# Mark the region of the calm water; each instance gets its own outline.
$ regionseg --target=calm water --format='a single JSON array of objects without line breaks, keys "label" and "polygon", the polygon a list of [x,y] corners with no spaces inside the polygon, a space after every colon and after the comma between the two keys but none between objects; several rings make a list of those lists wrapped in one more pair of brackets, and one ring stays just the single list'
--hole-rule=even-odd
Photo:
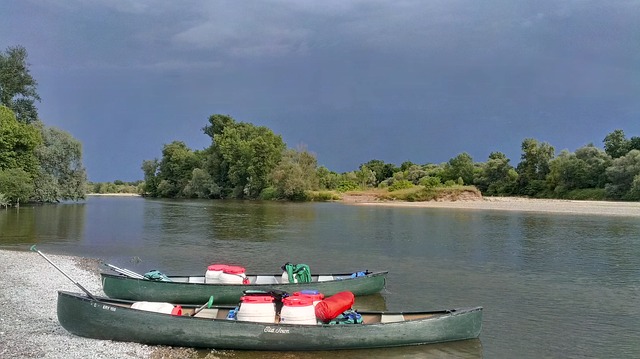
[{"label": "calm water", "polygon": [[[93,257],[140,272],[157,269],[169,274],[204,273],[207,265],[216,262],[243,265],[250,272],[278,272],[281,264],[288,262],[309,264],[312,272],[325,272],[385,269],[390,271],[387,287],[381,295],[359,298],[356,307],[361,309],[418,310],[482,305],[484,309],[483,331],[479,340],[407,348],[344,352],[345,357],[370,358],[640,358],[640,221],[636,218],[489,211],[351,206],[334,203],[272,203],[217,201],[175,201],[132,198],[90,197],[87,202],[0,210],[0,247],[25,251],[34,243],[46,253]],[[231,358],[334,358],[336,353],[276,353],[232,352]]]}]

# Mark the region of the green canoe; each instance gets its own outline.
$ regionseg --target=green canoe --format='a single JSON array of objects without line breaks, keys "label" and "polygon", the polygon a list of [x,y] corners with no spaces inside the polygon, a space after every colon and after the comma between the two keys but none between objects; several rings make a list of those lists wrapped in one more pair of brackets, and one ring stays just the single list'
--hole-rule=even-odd
[{"label": "green canoe", "polygon": [[226,319],[231,307],[213,307],[201,310],[194,316],[197,306],[183,306],[180,315],[166,314],[130,308],[133,303],[129,301],[103,298],[92,299],[82,294],[58,291],[57,313],[59,322],[70,333],[80,336],[97,339],[135,342],[144,344],[203,348],[251,350],[291,351],[354,349],[394,347],[455,341],[478,338],[481,332],[482,320],[482,307],[423,312],[358,312],[363,320],[361,324],[286,324],[278,322],[278,316],[274,317],[273,323],[232,320]]},{"label": "green canoe", "polygon": [[290,293],[305,290],[316,290],[328,296],[344,291],[349,291],[357,296],[370,295],[380,292],[385,286],[387,271],[368,272],[364,275],[355,276],[351,273],[311,275],[311,282],[305,283],[281,283],[281,274],[275,275],[264,275],[246,274],[249,284],[211,284],[205,283],[204,276],[167,276],[171,281],[161,281],[133,278],[118,274],[101,273],[101,279],[104,293],[109,297],[113,298],[140,301],[156,301],[178,303],[196,304],[206,302],[210,296],[214,296],[216,304],[237,304],[245,290],[278,290]]}]

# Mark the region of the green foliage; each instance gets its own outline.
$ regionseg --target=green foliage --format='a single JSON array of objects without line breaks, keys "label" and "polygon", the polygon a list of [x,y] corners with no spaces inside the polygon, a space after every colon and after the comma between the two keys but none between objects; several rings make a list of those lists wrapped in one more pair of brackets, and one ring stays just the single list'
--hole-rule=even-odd
[{"label": "green foliage", "polygon": [[340,197],[337,193],[330,191],[310,191],[306,193],[307,199],[309,201],[320,202],[324,202],[338,200],[340,199]]},{"label": "green foliage", "polygon": [[52,202],[62,199],[78,200],[85,198],[86,172],[82,164],[82,144],[66,132],[50,126],[39,125],[43,142],[35,151],[40,165],[38,174],[36,178],[36,195],[33,199],[40,202]]},{"label": "green foliage", "polygon": [[366,166],[362,165],[359,170],[354,172],[361,189],[365,189],[372,186],[375,186],[376,182],[376,178],[375,173]]},{"label": "green foliage", "polygon": [[42,138],[39,129],[32,125],[24,124],[17,121],[12,111],[8,108],[4,106],[0,106],[0,170],[19,168],[27,172],[31,177],[35,177],[38,172],[38,160],[35,153],[35,149],[42,143]]},{"label": "green foliage", "polygon": [[116,180],[112,182],[91,182],[87,184],[87,192],[97,194],[144,194],[143,190],[144,182],[139,180],[131,182],[125,182],[121,180]]},{"label": "green foliage", "polygon": [[318,184],[320,189],[331,190],[337,190],[340,180],[340,176],[337,172],[329,171],[326,167],[322,166],[317,168],[316,175],[318,180]]},{"label": "green foliage", "polygon": [[0,193],[0,207],[4,207],[6,209],[11,204],[9,199],[5,194],[1,193]]},{"label": "green foliage", "polygon": [[435,177],[427,176],[426,177],[422,177],[419,182],[420,185],[425,187],[426,188],[432,188],[437,187],[442,185],[441,180],[439,177]]},{"label": "green foliage", "polygon": [[183,190],[185,197],[194,198],[216,198],[220,196],[220,187],[214,182],[209,173],[199,168],[196,168],[192,170],[191,178]]},{"label": "green foliage", "polygon": [[279,199],[278,194],[276,188],[272,187],[267,187],[262,190],[259,197],[262,200],[275,200]]},{"label": "green foliage", "polygon": [[141,168],[144,174],[144,179],[143,194],[148,195],[152,197],[157,197],[159,193],[158,191],[158,187],[160,180],[157,175],[159,164],[157,158],[152,160],[147,160],[143,161]]},{"label": "green foliage", "polygon": [[421,166],[417,165],[411,165],[410,167],[406,169],[403,173],[405,179],[413,183],[414,184],[418,184],[420,181],[420,179],[428,175],[427,172]]},{"label": "green foliage", "polygon": [[445,182],[449,180],[453,180],[457,182],[460,177],[465,182],[463,183],[469,184],[473,183],[474,171],[474,165],[472,157],[466,153],[462,153],[457,156],[449,160],[449,162],[444,165],[444,172],[443,170],[442,178]]},{"label": "green foliage", "polygon": [[37,83],[30,73],[27,61],[27,52],[25,48],[20,45],[15,47],[8,47],[4,53],[0,53],[0,104],[10,108],[15,115],[18,122],[25,124],[29,124],[38,120],[38,114],[34,102],[41,100],[36,90]]},{"label": "green foliage", "polygon": [[634,200],[636,197],[636,188],[637,182],[636,178],[640,173],[640,150],[631,150],[624,156],[615,159],[610,167],[607,168],[606,173],[610,182],[605,185],[605,190],[609,199]]},{"label": "green foliage", "polygon": [[384,161],[374,159],[369,161],[363,164],[358,168],[362,168],[362,166],[365,166],[373,172],[375,176],[375,183],[373,183],[373,187],[377,185],[389,177],[393,176],[393,173],[399,170],[395,165],[388,163],[384,163]]},{"label": "green foliage", "polygon": [[639,174],[635,176],[632,182],[631,187],[625,197],[625,199],[633,201],[639,201],[640,199],[640,174]]},{"label": "green foliage", "polygon": [[306,191],[314,190],[318,188],[317,166],[317,161],[314,155],[305,149],[295,150],[289,149],[285,150],[281,160],[273,170],[270,177],[276,192],[275,196],[279,199],[304,200]]},{"label": "green foliage", "polygon": [[215,172],[226,169],[225,183],[221,184],[228,189],[232,189],[232,196],[239,198],[257,198],[262,190],[269,185],[269,176],[279,162],[286,147],[280,136],[276,135],[266,127],[259,127],[246,123],[228,123],[219,134],[214,132],[214,139],[211,152],[220,154]]},{"label": "green foliage", "polygon": [[606,200],[606,193],[604,188],[587,188],[585,189],[576,189],[565,193],[560,197],[556,197],[559,198],[571,200]]},{"label": "green foliage", "polygon": [[10,168],[12,169],[0,170],[0,193],[4,194],[10,203],[14,203],[26,202],[32,195],[34,191],[33,179],[30,174],[20,168]]},{"label": "green foliage", "polygon": [[515,188],[518,175],[514,168],[509,164],[510,160],[502,152],[492,152],[489,157],[486,163],[480,164],[477,170],[474,174],[474,183],[480,191],[489,195],[507,195],[512,193]]},{"label": "green foliage", "polygon": [[[163,197],[180,197],[184,196],[183,189],[189,184],[194,169],[198,167],[198,159],[194,152],[188,148],[184,142],[180,141],[175,141],[163,147],[163,156],[158,165],[158,170],[157,177],[160,181],[158,185],[158,193]],[[153,164],[147,163],[149,172]]]},{"label": "green foliage", "polygon": [[605,152],[614,159],[619,158],[627,154],[630,149],[630,144],[625,135],[624,130],[618,129],[607,135],[603,141],[604,145]]},{"label": "green foliage", "polygon": [[594,147],[592,144],[578,149],[574,154],[564,150],[554,159],[550,161],[550,171],[546,178],[549,188],[560,198],[564,198],[566,193],[576,189],[597,188],[604,188],[606,180],[606,168],[611,164],[611,158],[603,151]]},{"label": "green foliage", "polygon": [[536,139],[528,138],[522,142],[522,160],[518,165],[516,170],[518,174],[518,193],[523,195],[532,196],[536,196],[541,192],[546,190],[545,180],[547,175],[550,171],[550,161],[554,158],[555,149],[547,143],[539,143]]},{"label": "green foliage", "polygon": [[339,182],[337,187],[336,190],[340,192],[345,192],[358,190],[359,188],[358,184],[354,181],[344,179]]},{"label": "green foliage", "polygon": [[394,181],[387,189],[391,192],[403,189],[411,188],[415,186],[414,185],[411,181],[405,180],[401,180],[397,181]]}]

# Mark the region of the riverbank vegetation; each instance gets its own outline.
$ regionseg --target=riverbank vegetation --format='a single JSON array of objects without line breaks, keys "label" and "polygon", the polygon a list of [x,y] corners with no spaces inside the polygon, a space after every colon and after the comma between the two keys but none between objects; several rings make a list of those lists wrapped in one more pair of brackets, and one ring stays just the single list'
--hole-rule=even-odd
[{"label": "riverbank vegetation", "polygon": [[35,103],[40,100],[36,87],[37,83],[29,73],[26,50],[20,46],[8,48],[4,53],[0,53],[0,206],[18,205],[25,202],[55,202],[66,199],[75,200],[85,198],[86,173],[82,163],[82,144],[65,131],[45,125],[39,117]]},{"label": "riverbank vegetation", "polygon": [[[564,150],[557,154],[553,145],[528,137],[522,141],[520,162],[514,166],[503,152],[492,152],[484,162],[476,162],[469,154],[462,152],[445,163],[405,162],[398,165],[375,159],[369,160],[350,172],[338,173],[318,164],[315,154],[303,147],[289,148],[279,135],[267,128],[236,120],[229,115],[213,114],[201,131],[211,139],[210,146],[201,150],[191,150],[182,140],[163,145],[161,158],[143,160],[141,166],[144,181],[124,182],[87,183],[86,172],[82,164],[82,144],[65,131],[44,125],[34,103],[41,100],[36,90],[37,83],[29,73],[26,50],[19,46],[10,48],[0,55],[0,205],[5,207],[23,202],[52,202],[83,199],[86,193],[136,193],[151,197],[220,199],[225,198],[304,201],[327,201],[343,198],[345,193],[359,197],[364,191],[371,199],[415,201],[470,199],[485,196],[517,196],[537,198],[640,201],[640,137],[627,138],[622,128],[604,136],[602,149],[590,143],[572,152]],[[428,153],[409,154],[417,159],[428,158]]]},{"label": "riverbank vegetation", "polygon": [[340,174],[318,165],[315,155],[303,147],[295,149],[287,148],[281,137],[267,128],[237,121],[228,115],[215,114],[210,116],[208,125],[202,131],[211,138],[211,145],[203,150],[191,150],[182,141],[175,141],[162,148],[162,158],[143,161],[142,166],[145,178],[141,188],[144,195],[155,197],[186,198],[223,198],[314,201],[336,200],[343,197],[343,193],[356,194],[366,191],[371,198],[378,200],[424,201],[445,199],[454,200],[486,196],[520,196],[524,197],[593,200],[640,200],[640,137],[627,138],[622,130],[616,130],[603,138],[604,150],[590,143],[572,153],[565,149],[556,156],[554,146],[531,138],[523,139],[521,161],[514,167],[502,152],[492,152],[485,162],[476,162],[466,153],[462,153],[441,164],[418,164],[407,161],[398,166],[379,160],[374,160],[361,164],[357,170]]}]

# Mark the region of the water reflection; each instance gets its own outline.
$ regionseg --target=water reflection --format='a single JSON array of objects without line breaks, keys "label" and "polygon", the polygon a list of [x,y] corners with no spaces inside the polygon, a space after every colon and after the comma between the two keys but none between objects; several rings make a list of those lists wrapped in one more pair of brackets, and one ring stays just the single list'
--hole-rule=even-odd
[{"label": "water reflection", "polygon": [[30,206],[21,206],[17,208],[0,209],[0,230],[1,236],[0,245],[9,246],[32,244],[44,241],[78,241],[82,238],[82,234],[85,223],[85,217],[86,208],[84,203],[62,203],[57,205],[49,204]]}]

